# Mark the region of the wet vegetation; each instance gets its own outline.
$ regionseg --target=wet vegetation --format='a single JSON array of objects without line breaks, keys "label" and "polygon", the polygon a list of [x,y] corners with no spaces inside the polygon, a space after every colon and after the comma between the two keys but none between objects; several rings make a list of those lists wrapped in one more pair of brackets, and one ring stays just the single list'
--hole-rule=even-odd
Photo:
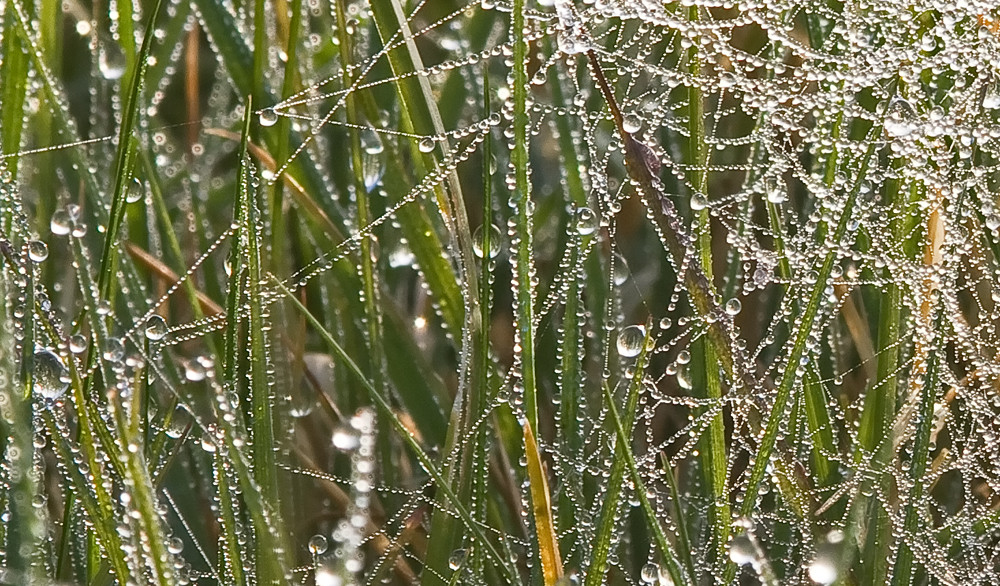
[{"label": "wet vegetation", "polygon": [[988,3],[857,1],[443,0],[0,0],[0,582],[14,584],[545,584],[847,584],[974,584],[997,576],[1000,464],[1000,266],[997,157],[1000,152],[1000,14]]}]

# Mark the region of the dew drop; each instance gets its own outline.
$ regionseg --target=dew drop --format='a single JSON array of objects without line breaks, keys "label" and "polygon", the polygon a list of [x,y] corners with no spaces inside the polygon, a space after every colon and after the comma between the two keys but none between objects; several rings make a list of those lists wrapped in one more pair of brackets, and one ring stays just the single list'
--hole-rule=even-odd
[{"label": "dew drop", "polygon": [[45,242],[38,240],[33,240],[28,243],[28,255],[30,260],[36,263],[44,262],[48,257],[49,253],[47,244]]},{"label": "dew drop", "polygon": [[347,452],[357,449],[360,445],[360,439],[357,433],[349,427],[338,427],[334,432],[332,438],[333,446],[339,450]]},{"label": "dew drop", "polygon": [[51,232],[56,235],[68,235],[71,230],[72,221],[68,213],[64,210],[60,209],[55,211],[51,216],[50,225]]},{"label": "dew drop", "polygon": [[435,146],[435,141],[429,137],[426,137],[421,140],[418,145],[419,151],[423,153],[430,153],[434,150]]},{"label": "dew drop", "polygon": [[184,545],[183,540],[178,537],[173,537],[169,539],[167,545],[167,549],[170,554],[175,555],[182,553]]},{"label": "dew drop", "polygon": [[643,582],[649,584],[653,584],[659,582],[659,565],[653,562],[649,562],[643,566],[640,573],[640,577]]},{"label": "dew drop", "polygon": [[624,131],[630,134],[637,133],[641,129],[642,123],[641,119],[636,114],[629,114],[624,117],[622,121],[622,126]]},{"label": "dew drop", "polygon": [[[491,224],[489,228],[488,257],[491,259],[497,257],[501,250],[501,234],[498,228]],[[481,225],[475,232],[473,236],[473,252],[479,258],[484,258],[484,238],[485,234]]]},{"label": "dew drop", "polygon": [[704,194],[700,193],[695,193],[692,197],[690,201],[690,205],[691,209],[695,211],[699,211],[705,209],[708,205],[708,199]]},{"label": "dew drop", "polygon": [[628,264],[624,257],[620,253],[615,253],[613,260],[612,273],[612,278],[615,285],[620,286],[624,284],[629,278],[629,271]]},{"label": "dew drop", "polygon": [[87,350],[88,342],[84,335],[76,334],[69,337],[68,344],[69,351],[74,354],[80,354]]},{"label": "dew drop", "polygon": [[68,371],[60,357],[49,349],[36,351],[33,357],[33,391],[47,401],[53,401],[61,397],[67,389],[69,384]]},{"label": "dew drop", "polygon": [[260,111],[259,116],[259,124],[264,127],[270,127],[275,125],[278,120],[278,113],[272,108],[267,108]]},{"label": "dew drop", "polygon": [[315,556],[322,555],[328,550],[328,542],[325,536],[317,534],[311,537],[308,542],[308,548],[311,554]]},{"label": "dew drop", "polygon": [[617,351],[621,357],[629,358],[637,356],[641,351],[645,340],[646,334],[645,327],[638,325],[632,325],[624,328],[619,332],[616,343]]},{"label": "dew drop", "polygon": [[121,340],[114,337],[106,339],[103,355],[104,359],[111,362],[119,362],[124,358],[125,352],[124,346]]},{"label": "dew drop", "polygon": [[731,560],[738,565],[746,565],[755,562],[757,558],[754,545],[750,538],[745,532],[734,537],[731,542],[729,548],[729,555]]},{"label": "dew drop", "polygon": [[742,305],[740,300],[736,298],[732,298],[726,302],[724,307],[725,313],[731,316],[734,316],[739,314],[742,308]]},{"label": "dew drop", "polygon": [[135,203],[143,199],[145,192],[145,187],[142,181],[136,177],[133,178],[126,193],[126,203]]},{"label": "dew drop", "polygon": [[144,331],[146,338],[152,341],[158,341],[162,339],[166,336],[168,329],[164,318],[156,314],[152,315],[146,320],[145,331]]},{"label": "dew drop", "polygon": [[451,570],[457,570],[464,564],[466,557],[466,549],[460,548],[453,551],[450,555],[448,560],[449,566]]},{"label": "dew drop", "polygon": [[580,207],[576,213],[576,229],[579,234],[583,236],[592,234],[598,230],[600,226],[600,219],[597,213],[589,207]]}]

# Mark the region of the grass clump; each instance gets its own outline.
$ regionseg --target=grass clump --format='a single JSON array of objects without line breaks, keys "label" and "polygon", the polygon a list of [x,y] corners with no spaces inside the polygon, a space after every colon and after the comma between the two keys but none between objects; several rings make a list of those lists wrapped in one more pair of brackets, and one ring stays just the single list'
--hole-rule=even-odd
[{"label": "grass clump", "polygon": [[1000,298],[997,190],[1000,18],[993,8],[928,3],[516,1],[286,0],[100,3],[0,0],[0,582],[15,584],[688,584],[972,584],[996,576],[1000,427],[996,357]]}]

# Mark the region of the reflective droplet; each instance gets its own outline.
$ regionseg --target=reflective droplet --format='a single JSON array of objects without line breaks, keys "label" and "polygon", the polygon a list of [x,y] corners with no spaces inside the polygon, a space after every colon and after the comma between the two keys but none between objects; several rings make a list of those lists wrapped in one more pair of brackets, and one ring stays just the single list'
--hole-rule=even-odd
[{"label": "reflective droplet", "polygon": [[184,545],[183,540],[178,537],[173,537],[168,540],[167,545],[167,549],[170,554],[175,555],[182,553]]},{"label": "reflective droplet", "polygon": [[646,334],[645,327],[638,325],[632,325],[622,329],[617,336],[616,347],[619,354],[622,357],[628,358],[637,356],[641,351],[645,340]]},{"label": "reflective droplet", "polygon": [[727,315],[734,316],[739,314],[742,308],[742,305],[740,300],[736,298],[732,298],[726,302],[724,309]]},{"label": "reflective droplet", "polygon": [[708,199],[704,194],[700,193],[695,193],[692,197],[690,201],[691,210],[698,211],[705,209],[708,205]]},{"label": "reflective droplet", "polygon": [[50,350],[44,349],[36,352],[33,357],[33,365],[32,376],[34,392],[47,401],[53,401],[61,397],[65,392],[69,385],[68,370],[59,356]]},{"label": "reflective droplet", "polygon": [[328,546],[328,542],[325,536],[317,534],[311,537],[308,542],[308,549],[312,555],[321,555],[327,552]]},{"label": "reflective droplet", "polygon": [[143,199],[145,192],[145,187],[142,181],[136,177],[133,178],[126,193],[126,203],[135,203]]},{"label": "reflective droplet", "polygon": [[429,153],[433,151],[435,147],[435,141],[429,137],[423,139],[419,142],[418,147],[419,151],[423,153]]},{"label": "reflective droplet", "polygon": [[88,340],[82,335],[77,334],[69,337],[68,342],[68,347],[71,353],[76,354],[84,353],[88,346]]},{"label": "reflective droplet", "polygon": [[578,233],[584,236],[592,234],[598,230],[600,226],[600,218],[595,211],[588,207],[581,207],[576,212],[576,228]]},{"label": "reflective droplet", "polygon": [[619,253],[615,253],[613,258],[612,273],[612,278],[615,285],[620,286],[624,284],[628,279],[630,274],[627,261]]},{"label": "reflective droplet", "polygon": [[453,551],[450,555],[448,561],[450,569],[457,570],[464,564],[467,554],[465,549],[460,548]]},{"label": "reflective droplet", "polygon": [[360,439],[357,433],[349,427],[338,427],[334,432],[332,438],[333,446],[339,450],[344,451],[352,451],[358,448],[360,444]]},{"label": "reflective droplet", "polygon": [[658,564],[651,562],[644,564],[641,570],[640,575],[641,580],[646,583],[651,584],[657,583],[659,580],[659,568]]},{"label": "reflective droplet", "polygon": [[145,334],[146,338],[152,341],[157,341],[163,339],[166,335],[168,331],[167,325],[162,316],[155,314],[149,317],[146,321],[145,330]]},{"label": "reflective droplet", "polygon": [[50,221],[50,229],[53,234],[58,235],[67,235],[71,232],[72,221],[68,213],[65,210],[61,209],[55,211],[52,215]]},{"label": "reflective droplet", "polygon": [[729,555],[731,560],[738,565],[746,565],[755,562],[757,558],[756,553],[756,549],[750,537],[745,532],[733,537],[729,547]]},{"label": "reflective droplet", "polygon": [[[497,257],[501,250],[501,234],[498,228],[491,224],[489,227],[488,258],[492,259]],[[480,258],[484,258],[484,238],[485,234],[482,225],[475,232],[473,236],[473,251],[476,256]]]},{"label": "reflective droplet", "polygon": [[629,114],[624,117],[622,121],[623,129],[626,133],[632,134],[636,133],[641,129],[642,121],[636,114]]},{"label": "reflective droplet", "polygon": [[30,260],[37,263],[42,262],[47,259],[49,253],[47,245],[45,242],[38,240],[33,240],[28,243],[28,255]]},{"label": "reflective droplet", "polygon": [[106,340],[104,348],[103,357],[106,360],[112,362],[119,362],[124,358],[125,352],[124,346],[121,340],[115,337],[111,337]]},{"label": "reflective droplet", "polygon": [[264,127],[270,127],[275,125],[278,120],[278,113],[272,108],[267,108],[260,111],[259,116],[259,124]]},{"label": "reflective droplet", "polygon": [[99,69],[103,78],[109,81],[114,81],[119,79],[124,75],[126,64],[124,55],[117,46],[110,44],[104,47],[100,52],[99,61]]}]

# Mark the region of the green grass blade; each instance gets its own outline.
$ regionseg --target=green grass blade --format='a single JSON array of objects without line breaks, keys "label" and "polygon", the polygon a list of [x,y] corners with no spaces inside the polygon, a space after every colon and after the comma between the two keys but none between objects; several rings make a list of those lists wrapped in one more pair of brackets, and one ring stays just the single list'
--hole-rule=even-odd
[{"label": "green grass blade", "polygon": [[145,72],[156,31],[156,21],[162,0],[156,0],[148,19],[142,44],[134,65],[127,74],[128,86],[123,102],[122,119],[119,126],[117,151],[113,168],[113,186],[111,192],[111,204],[98,275],[98,298],[112,302],[115,279],[118,268],[120,229],[125,216],[127,192],[132,182],[137,137],[134,135],[137,128],[143,86],[145,81]]},{"label": "green grass blade", "polygon": [[[606,491],[602,496],[602,503],[596,527],[597,533],[594,540],[592,555],[587,568],[584,586],[598,586],[604,583],[607,572],[613,533],[619,529],[617,521],[624,487],[623,482],[627,459],[626,452],[630,450],[628,442],[623,442],[618,439],[615,443],[611,470],[607,482]],[[631,438],[640,394],[643,387],[643,379],[648,360],[648,352],[650,344],[651,327],[647,324],[642,348],[635,359],[633,375],[628,385],[621,422],[624,438]]]}]

